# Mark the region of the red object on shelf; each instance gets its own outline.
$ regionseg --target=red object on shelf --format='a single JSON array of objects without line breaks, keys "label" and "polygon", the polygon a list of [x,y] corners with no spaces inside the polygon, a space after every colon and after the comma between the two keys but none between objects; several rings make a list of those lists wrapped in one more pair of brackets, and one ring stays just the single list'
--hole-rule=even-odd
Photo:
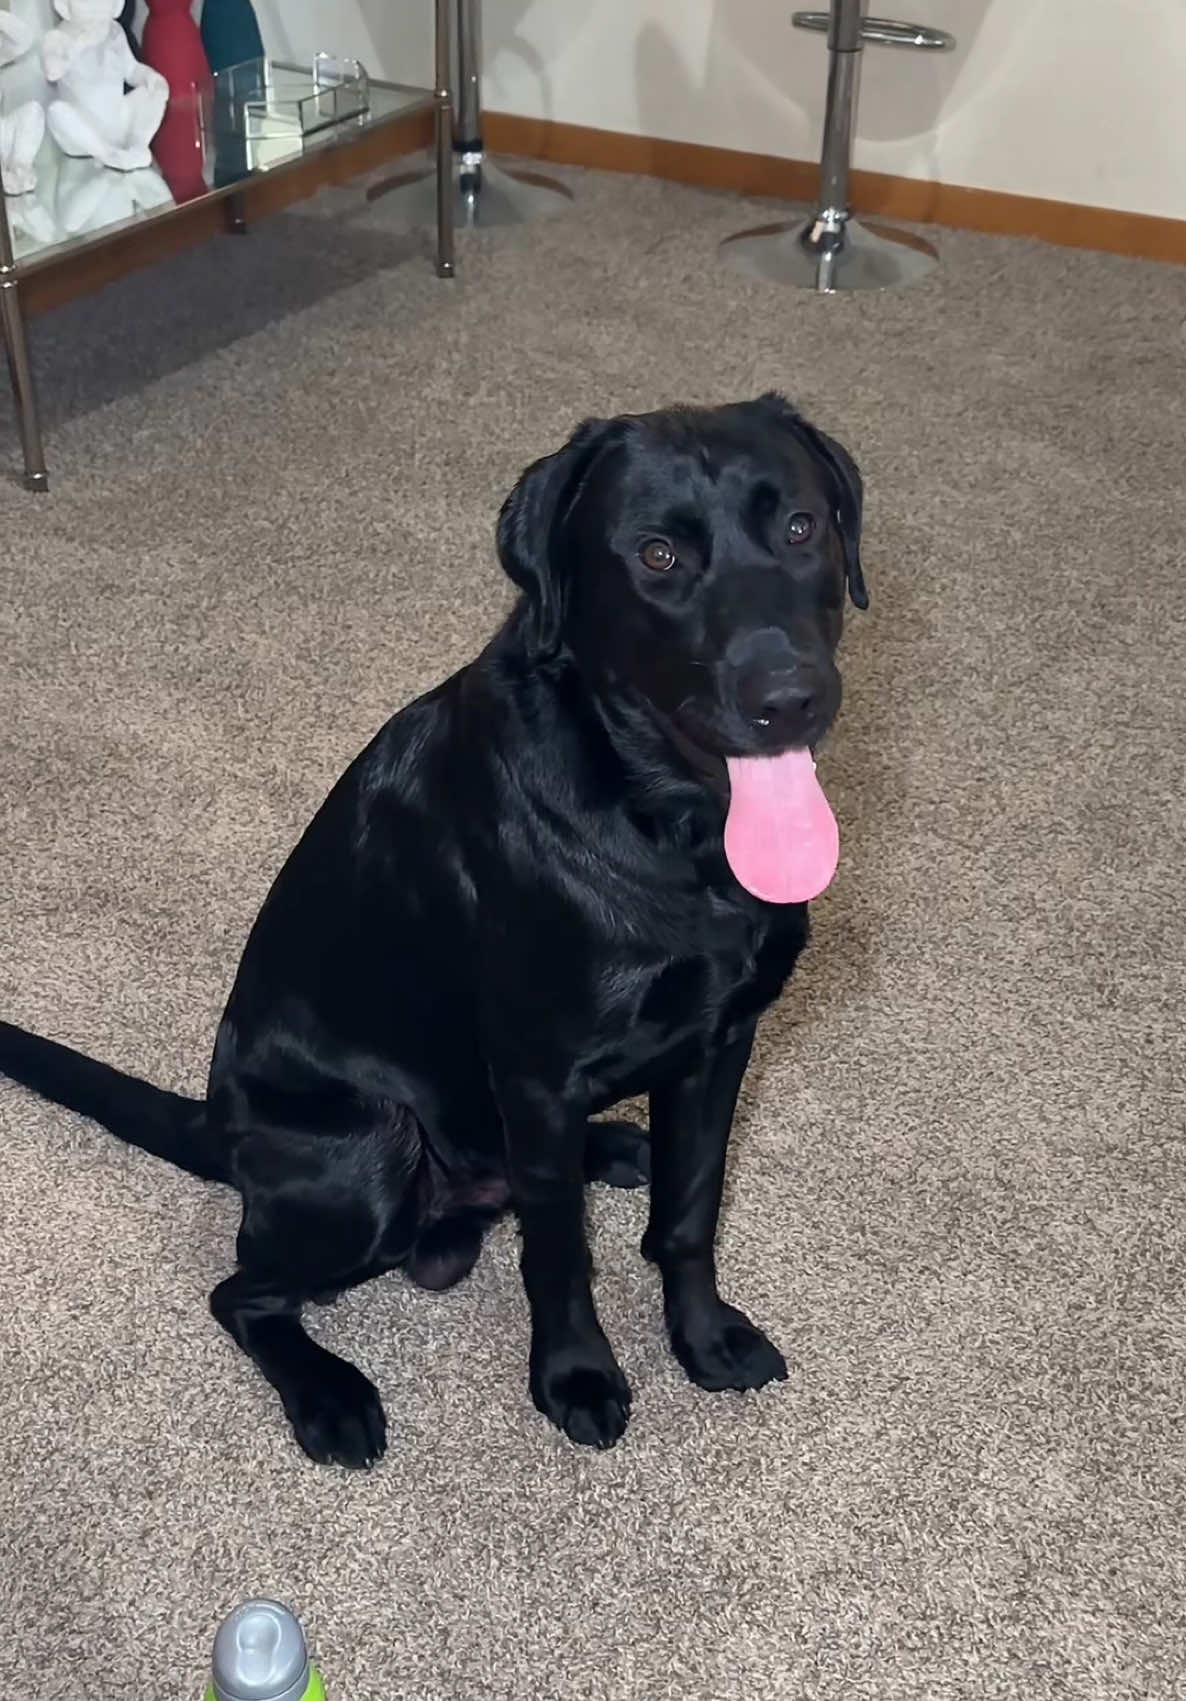
[{"label": "red object on shelf", "polygon": [[153,154],[175,200],[182,202],[202,194],[206,187],[203,109],[212,98],[212,75],[198,28],[191,14],[190,0],[146,0],[148,12],[141,39],[141,53],[145,62],[164,76],[169,85],[170,97],[165,116],[152,144]]}]

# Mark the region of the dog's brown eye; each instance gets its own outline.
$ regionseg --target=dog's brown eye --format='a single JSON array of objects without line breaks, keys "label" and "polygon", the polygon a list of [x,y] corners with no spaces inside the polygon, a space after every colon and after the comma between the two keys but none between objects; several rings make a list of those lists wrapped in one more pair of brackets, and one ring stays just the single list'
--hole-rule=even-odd
[{"label": "dog's brown eye", "polygon": [[677,557],[671,546],[662,539],[652,539],[642,545],[639,552],[640,558],[645,566],[655,572],[668,572],[676,565]]},{"label": "dog's brown eye", "polygon": [[809,513],[800,511],[792,514],[787,522],[786,535],[787,541],[792,544],[799,544],[808,541],[816,530],[816,522],[814,516]]}]

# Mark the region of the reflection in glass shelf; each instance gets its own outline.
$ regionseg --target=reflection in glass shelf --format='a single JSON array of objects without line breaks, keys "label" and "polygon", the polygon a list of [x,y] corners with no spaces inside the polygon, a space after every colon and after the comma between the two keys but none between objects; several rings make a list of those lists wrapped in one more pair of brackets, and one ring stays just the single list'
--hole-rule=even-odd
[{"label": "reflection in glass shelf", "polygon": [[20,195],[4,197],[14,254],[18,259],[52,245],[57,239],[57,229],[51,212],[42,202],[40,189],[36,189]]},{"label": "reflection in glass shelf", "polygon": [[106,166],[93,158],[65,156],[48,136],[36,161],[36,187],[30,192],[4,197],[16,259],[28,258],[45,249],[132,219],[144,213],[173,204],[174,199],[160,171],[154,165],[129,172]]},{"label": "reflection in glass shelf", "polygon": [[55,201],[58,227],[64,237],[73,237],[133,217],[136,213],[169,204],[173,198],[160,172],[154,167],[126,172],[99,166],[96,161],[79,158],[63,158],[59,168]]}]

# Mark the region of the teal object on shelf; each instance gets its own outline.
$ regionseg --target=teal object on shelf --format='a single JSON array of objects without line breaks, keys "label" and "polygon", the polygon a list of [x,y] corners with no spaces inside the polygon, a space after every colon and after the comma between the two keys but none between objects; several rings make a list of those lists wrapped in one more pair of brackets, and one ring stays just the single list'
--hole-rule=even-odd
[{"label": "teal object on shelf", "polygon": [[[261,34],[251,0],[204,0],[200,22],[200,31],[207,58],[214,73],[250,63],[261,65],[266,56]],[[237,125],[231,122],[228,134],[216,120],[216,128],[219,132],[215,152],[214,187],[224,187],[247,175],[246,141],[235,133]],[[222,98],[216,84],[216,107]],[[254,92],[241,85],[241,92]]]},{"label": "teal object on shelf", "polygon": [[201,37],[211,69],[215,72],[250,61],[264,59],[265,51],[258,23],[251,0],[204,0],[200,23]]}]

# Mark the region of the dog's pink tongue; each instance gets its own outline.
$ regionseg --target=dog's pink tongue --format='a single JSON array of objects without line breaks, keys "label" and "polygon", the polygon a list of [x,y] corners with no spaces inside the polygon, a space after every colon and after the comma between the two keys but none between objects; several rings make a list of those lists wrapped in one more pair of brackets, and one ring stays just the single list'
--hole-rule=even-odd
[{"label": "dog's pink tongue", "polygon": [[779,756],[731,757],[727,759],[731,796],[724,834],[724,848],[729,865],[738,882],[754,895],[770,903],[803,903],[821,894],[835,875],[839,853],[839,835],[836,820],[818,780],[812,755],[806,749],[789,751]]}]

